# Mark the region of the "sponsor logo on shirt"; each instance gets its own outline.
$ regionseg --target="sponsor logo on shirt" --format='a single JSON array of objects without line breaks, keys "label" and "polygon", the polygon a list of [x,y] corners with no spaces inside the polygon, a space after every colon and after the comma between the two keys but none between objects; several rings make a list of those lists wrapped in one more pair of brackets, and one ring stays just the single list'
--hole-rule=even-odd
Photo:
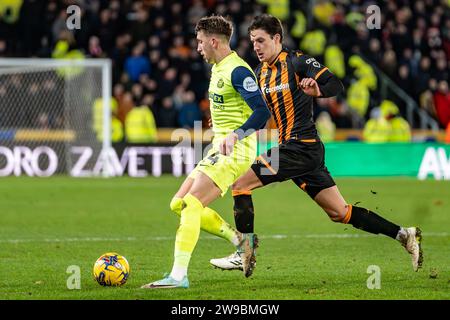
[{"label": "sponsor logo on shirt", "polygon": [[289,83],[283,83],[281,84],[276,86],[270,87],[265,87],[267,86],[262,87],[262,91],[266,94],[269,94],[273,92],[277,92],[285,90],[289,90]]},{"label": "sponsor logo on shirt", "polygon": [[209,93],[209,97],[212,101],[214,103],[218,103],[222,104],[224,103],[224,99],[223,95],[221,95],[214,93]]}]

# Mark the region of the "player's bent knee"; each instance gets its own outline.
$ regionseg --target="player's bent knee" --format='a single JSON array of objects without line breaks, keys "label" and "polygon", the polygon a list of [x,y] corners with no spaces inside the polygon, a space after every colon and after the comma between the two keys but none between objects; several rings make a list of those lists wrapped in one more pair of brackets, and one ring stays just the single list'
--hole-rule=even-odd
[{"label": "player's bent knee", "polygon": [[231,186],[231,190],[234,191],[238,190],[242,190],[242,188],[241,184],[238,181],[234,182]]},{"label": "player's bent knee", "polygon": [[183,205],[183,201],[182,198],[177,197],[173,197],[170,203],[170,209],[175,213],[180,216],[181,214],[182,209]]},{"label": "player's bent knee", "polygon": [[342,214],[334,210],[328,209],[324,209],[327,214],[332,221],[338,223],[343,223],[345,218],[345,214]]},{"label": "player's bent knee", "polygon": [[238,180],[232,184],[231,189],[233,191],[240,191],[244,190],[246,191],[250,191],[255,188],[255,184],[254,183],[250,183],[246,181],[240,181]]},{"label": "player's bent knee", "polygon": [[330,219],[334,222],[339,223],[343,223],[343,219],[342,217],[338,215],[339,216],[335,216],[331,217],[330,215]]}]

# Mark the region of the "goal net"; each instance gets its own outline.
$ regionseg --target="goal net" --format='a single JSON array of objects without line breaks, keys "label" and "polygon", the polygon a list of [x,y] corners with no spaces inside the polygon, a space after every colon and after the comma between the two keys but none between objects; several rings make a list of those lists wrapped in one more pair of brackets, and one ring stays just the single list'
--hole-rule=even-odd
[{"label": "goal net", "polygon": [[110,107],[111,87],[111,62],[105,59],[67,60],[39,59],[0,59],[0,176],[18,175],[41,176],[50,176],[56,174],[68,174],[74,176],[110,176],[109,156],[111,149],[110,131],[111,115]]}]

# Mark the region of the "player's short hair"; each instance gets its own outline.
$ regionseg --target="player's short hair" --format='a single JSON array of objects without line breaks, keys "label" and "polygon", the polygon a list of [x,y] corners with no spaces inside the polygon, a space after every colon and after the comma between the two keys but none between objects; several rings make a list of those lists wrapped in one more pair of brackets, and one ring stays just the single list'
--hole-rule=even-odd
[{"label": "player's short hair", "polygon": [[256,16],[248,28],[248,34],[252,31],[257,29],[261,29],[265,31],[272,37],[279,33],[280,36],[280,40],[282,43],[283,37],[283,29],[281,21],[277,18],[271,15],[267,14],[261,14],[263,15]]},{"label": "player's short hair", "polygon": [[223,35],[229,41],[233,32],[233,27],[232,22],[228,20],[222,16],[218,15],[211,15],[213,16],[204,17],[199,20],[195,28],[195,32],[196,34],[201,31],[208,35],[214,34],[219,35]]}]

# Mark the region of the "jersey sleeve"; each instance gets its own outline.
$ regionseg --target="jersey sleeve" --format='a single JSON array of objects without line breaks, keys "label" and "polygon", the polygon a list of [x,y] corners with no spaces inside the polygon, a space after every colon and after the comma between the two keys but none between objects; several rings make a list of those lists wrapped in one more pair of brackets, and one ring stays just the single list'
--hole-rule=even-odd
[{"label": "jersey sleeve", "polygon": [[257,84],[256,79],[254,75],[250,70],[243,66],[239,66],[234,69],[231,75],[231,80],[232,84],[236,91],[238,91],[245,100],[261,94]]},{"label": "jersey sleeve", "polygon": [[270,116],[270,112],[262,96],[261,91],[258,86],[254,74],[248,69],[242,66],[239,66],[234,69],[231,75],[232,86],[238,91],[245,101],[253,111],[251,115],[243,125],[233,132],[238,134],[239,139],[242,139],[249,135],[253,132],[263,127]]},{"label": "jersey sleeve", "polygon": [[317,83],[320,89],[323,98],[335,96],[340,93],[343,92],[344,88],[342,82],[332,73],[324,66],[317,61],[312,57],[296,52],[292,60],[295,72],[302,78],[313,78]]},{"label": "jersey sleeve", "polygon": [[317,61],[314,57],[297,52],[292,55],[292,63],[294,67],[295,72],[302,78],[312,78],[316,80],[323,75],[327,75],[332,74],[327,70],[329,69]]}]

